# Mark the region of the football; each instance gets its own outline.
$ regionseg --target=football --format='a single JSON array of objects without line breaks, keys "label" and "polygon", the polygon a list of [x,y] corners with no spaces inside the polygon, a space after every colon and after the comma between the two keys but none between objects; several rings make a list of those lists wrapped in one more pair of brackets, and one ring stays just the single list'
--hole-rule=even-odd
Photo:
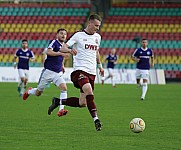
[{"label": "football", "polygon": [[144,131],[145,127],[145,123],[143,119],[139,118],[136,118],[132,119],[130,123],[130,127],[131,131],[133,131],[135,133],[139,133],[143,131]]}]

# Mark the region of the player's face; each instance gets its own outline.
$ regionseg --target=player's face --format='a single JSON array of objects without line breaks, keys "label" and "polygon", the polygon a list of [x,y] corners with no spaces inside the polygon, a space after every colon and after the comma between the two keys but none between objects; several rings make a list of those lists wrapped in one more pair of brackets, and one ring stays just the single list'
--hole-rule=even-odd
[{"label": "player's face", "polygon": [[147,40],[143,40],[142,43],[142,47],[145,48],[148,46],[148,41]]},{"label": "player's face", "polygon": [[90,20],[89,23],[88,27],[89,29],[90,34],[94,34],[95,33],[99,30],[101,23],[99,20],[95,19],[94,20]]},{"label": "player's face", "polygon": [[112,50],[111,48],[111,54],[115,54],[116,50],[114,47]]},{"label": "player's face", "polygon": [[22,48],[24,49],[28,48],[28,42],[24,41],[23,43],[22,41]]},{"label": "player's face", "polygon": [[59,33],[57,33],[57,37],[60,42],[64,42],[66,40],[67,36],[67,32],[65,31],[59,31]]}]

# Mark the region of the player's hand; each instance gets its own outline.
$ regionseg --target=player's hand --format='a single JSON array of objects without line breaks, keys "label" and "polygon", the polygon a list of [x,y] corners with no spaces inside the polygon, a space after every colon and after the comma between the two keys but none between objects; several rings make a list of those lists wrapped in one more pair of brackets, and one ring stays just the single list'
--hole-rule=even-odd
[{"label": "player's hand", "polygon": [[72,48],[70,52],[72,55],[76,55],[77,54],[77,50],[73,48],[73,50]]},{"label": "player's hand", "polygon": [[65,69],[62,65],[62,69],[63,75],[65,73]]},{"label": "player's hand", "polygon": [[16,69],[17,65],[18,64],[14,63],[14,69]]},{"label": "player's hand", "polygon": [[139,58],[135,58],[135,62],[139,62],[141,60]]},{"label": "player's hand", "polygon": [[99,73],[103,78],[104,76],[104,69],[103,68],[99,68]]},{"label": "player's hand", "polygon": [[154,68],[154,64],[151,64],[151,67]]},{"label": "player's hand", "polygon": [[68,57],[69,59],[69,53],[62,53],[62,56],[67,59]]}]

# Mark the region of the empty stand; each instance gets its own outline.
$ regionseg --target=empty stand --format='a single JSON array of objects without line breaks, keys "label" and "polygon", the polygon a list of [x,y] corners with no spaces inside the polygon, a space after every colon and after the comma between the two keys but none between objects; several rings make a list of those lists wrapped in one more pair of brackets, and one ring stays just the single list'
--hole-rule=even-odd
[{"label": "empty stand", "polygon": [[166,77],[175,78],[179,78],[178,72],[181,72],[180,68],[181,64],[181,41],[180,43],[181,35],[181,4],[172,4],[145,4],[115,4],[109,11],[107,16],[101,29],[101,33],[103,40],[101,46],[104,50],[100,53],[105,55],[108,53],[107,49],[112,48],[117,48],[117,53],[119,57],[120,68],[135,68],[134,62],[128,60],[135,48],[140,46],[140,44],[136,44],[133,40],[136,36],[143,38],[147,38],[149,41],[149,47],[153,49],[155,57],[155,69],[164,69],[165,71]]},{"label": "empty stand", "polygon": [[20,4],[6,3],[2,3],[0,7],[0,23],[1,21],[0,27],[1,31],[0,42],[0,54],[2,54],[0,58],[1,67],[3,63],[5,66],[12,65],[14,54],[16,50],[21,47],[21,39],[27,39],[29,43],[29,47],[35,54],[36,59],[35,62],[30,64],[32,66],[39,66],[42,62],[42,53],[43,49],[47,46],[50,40],[56,38],[56,33],[57,29],[61,28],[65,28],[68,32],[68,37],[75,32],[81,30],[90,12],[90,5],[86,4],[45,4],[47,3],[39,4],[32,3]]},{"label": "empty stand", "polygon": [[[102,38],[100,49],[101,58],[103,61],[104,55],[108,54],[111,48],[116,48],[119,56],[119,64],[115,67],[120,68],[130,68],[134,69],[136,66],[134,62],[130,59],[132,54],[136,48],[141,45],[136,43],[132,40],[137,36],[149,39],[149,47],[153,49],[155,57],[155,69],[164,69],[165,71],[166,78],[181,78],[181,10],[181,4],[176,4],[172,3],[168,4],[150,3],[127,3],[125,4],[113,4],[108,13],[108,15],[103,22],[100,31]],[[1,31],[0,36],[0,66],[5,66],[12,65],[13,61],[13,55],[17,48],[21,47],[21,39],[28,39],[29,43],[29,47],[35,53],[36,61],[37,62],[31,63],[31,66],[42,66],[42,51],[48,44],[50,40],[54,39],[58,28],[65,28],[69,32],[68,37],[75,32],[83,28],[87,18],[90,15],[91,5],[85,4],[41,4],[29,3],[23,4],[1,3],[0,10],[0,27]]]}]

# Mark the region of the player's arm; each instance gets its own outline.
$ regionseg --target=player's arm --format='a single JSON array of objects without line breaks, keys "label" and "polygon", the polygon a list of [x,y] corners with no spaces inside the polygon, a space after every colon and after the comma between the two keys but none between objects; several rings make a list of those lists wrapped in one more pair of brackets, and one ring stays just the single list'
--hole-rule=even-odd
[{"label": "player's arm", "polygon": [[17,61],[17,56],[15,54],[14,59],[14,68],[15,70],[17,66],[17,62],[16,59]]},{"label": "player's arm", "polygon": [[62,66],[62,72],[65,73],[65,66],[64,65],[65,61],[63,59]]},{"label": "player's arm", "polygon": [[33,57],[29,59],[31,60],[29,61],[34,62],[35,60],[35,58]]},{"label": "player's arm", "polygon": [[139,62],[140,59],[134,56],[131,57],[133,61],[138,62]]},{"label": "player's arm", "polygon": [[118,62],[118,58],[119,60],[118,55],[116,55],[116,61],[115,59],[114,64],[117,64]]},{"label": "player's arm", "polygon": [[58,51],[58,52],[53,51],[53,49],[52,48],[48,48],[46,52],[47,55],[52,56],[60,56],[60,55],[64,57],[69,57],[69,54]]},{"label": "player's arm", "polygon": [[152,49],[151,52],[151,67],[154,68],[154,54]]},{"label": "player's arm", "polygon": [[100,58],[100,54],[98,50],[97,49],[96,58],[97,62],[100,73],[101,76],[104,76],[104,70],[101,63]]},{"label": "player's arm", "polygon": [[35,56],[33,52],[32,50],[30,56],[29,61],[34,62],[35,60]]},{"label": "player's arm", "polygon": [[104,59],[103,64],[104,62],[104,68],[106,68],[107,58],[107,56],[105,56]]},{"label": "player's arm", "polygon": [[137,56],[137,49],[136,49],[131,57],[132,60],[136,62],[139,62],[140,60]]},{"label": "player's arm", "polygon": [[76,55],[77,54],[77,50],[73,48],[71,48],[73,49],[69,48],[69,45],[65,43],[66,44],[62,44],[64,45],[60,48],[60,52],[67,53],[71,53],[72,55]]},{"label": "player's arm", "polygon": [[154,56],[152,56],[151,59],[151,67],[154,68]]}]

